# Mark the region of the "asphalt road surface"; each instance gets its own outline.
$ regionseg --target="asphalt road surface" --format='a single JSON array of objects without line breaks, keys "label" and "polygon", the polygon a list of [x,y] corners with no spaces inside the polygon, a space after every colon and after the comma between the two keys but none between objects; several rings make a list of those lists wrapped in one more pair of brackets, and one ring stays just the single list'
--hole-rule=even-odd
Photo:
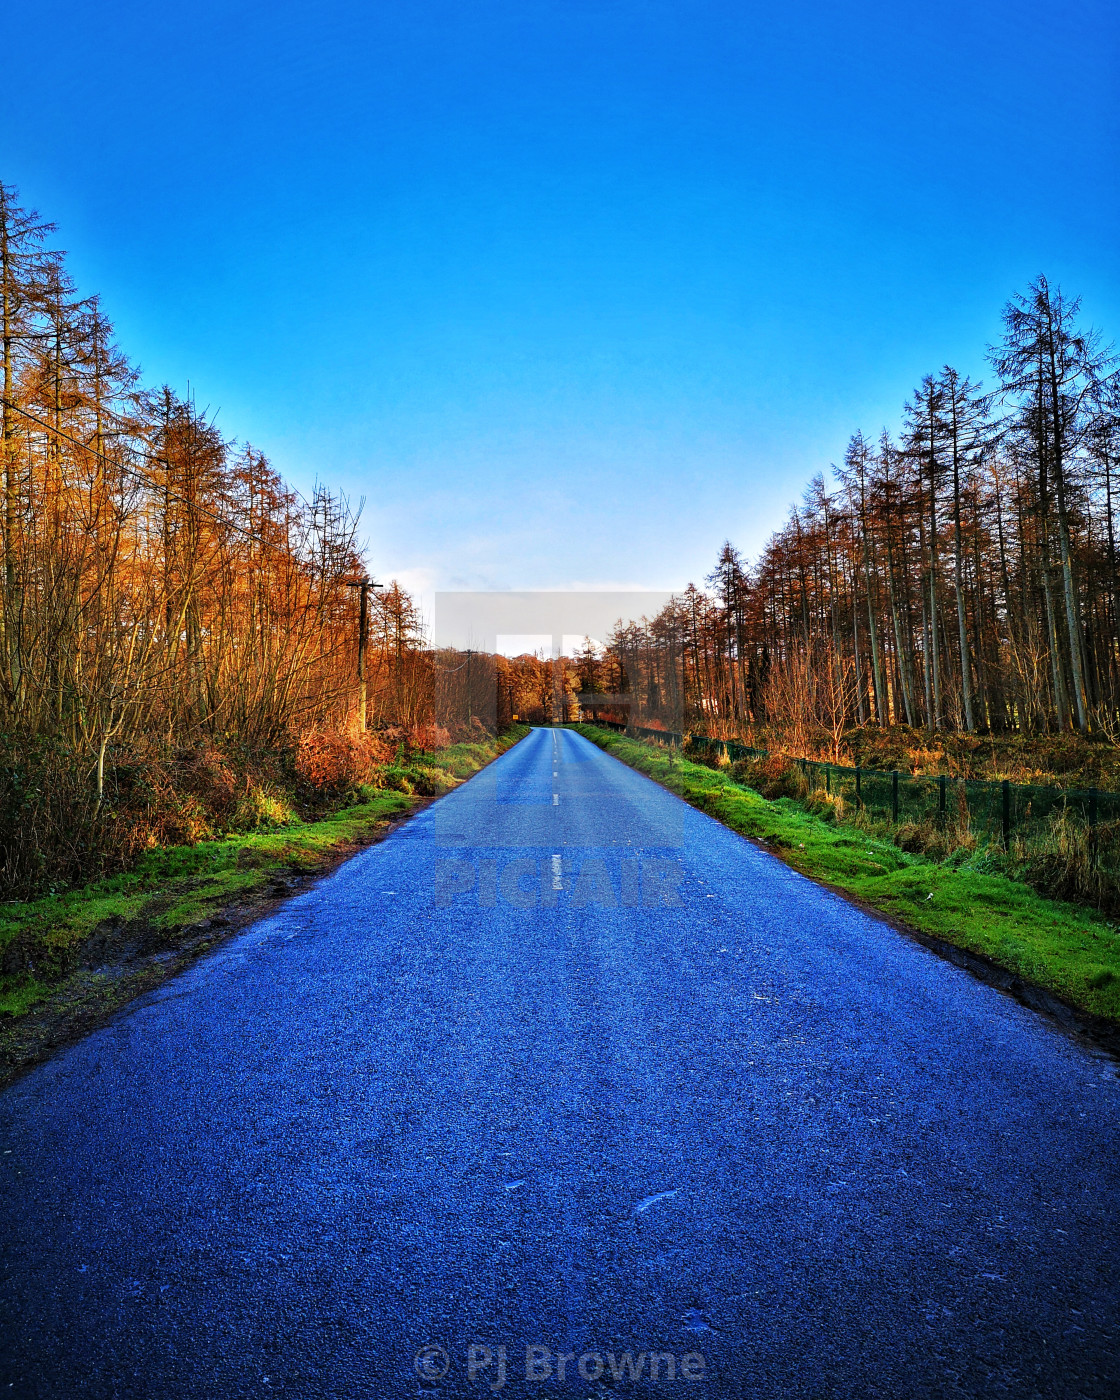
[{"label": "asphalt road surface", "polygon": [[698,1397],[1115,1397],[1119,1395],[1117,1069],[1028,1010],[806,880],[572,734],[538,730],[467,784],[0,1097],[1,1396],[231,1400],[235,1397],[693,1396]]}]

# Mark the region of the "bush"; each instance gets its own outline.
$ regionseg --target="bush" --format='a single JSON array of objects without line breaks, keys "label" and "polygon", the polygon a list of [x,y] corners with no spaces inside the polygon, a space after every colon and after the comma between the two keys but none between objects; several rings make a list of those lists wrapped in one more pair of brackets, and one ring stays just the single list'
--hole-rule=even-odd
[{"label": "bush", "polygon": [[781,755],[773,755],[763,758],[740,760],[732,765],[731,772],[736,779],[755,789],[764,797],[770,800],[785,797],[801,800],[805,798],[809,791],[808,781],[801,769],[792,759]]},{"label": "bush", "polygon": [[345,732],[338,729],[316,728],[306,732],[298,740],[294,760],[295,773],[305,791],[313,799],[339,800],[356,791],[361,783],[370,781],[377,764],[384,756],[384,743],[372,734],[357,731]]},{"label": "bush", "polygon": [[808,794],[804,801],[806,809],[826,821],[836,823],[844,821],[847,814],[847,806],[841,794],[832,794],[820,789],[815,789]]},{"label": "bush", "polygon": [[1093,905],[1106,912],[1120,912],[1120,822],[1106,823],[1091,829],[1082,818],[1063,807],[1052,812],[1046,833],[1015,843],[1017,873],[1044,895]]},{"label": "bush", "polygon": [[212,834],[211,817],[199,796],[176,785],[169,776],[152,774],[144,787],[143,800],[106,811],[100,830],[113,834],[109,843],[121,859],[102,861],[102,869],[118,867],[145,850],[158,846],[193,845]]},{"label": "bush", "polygon": [[420,752],[431,752],[450,746],[451,736],[447,728],[434,723],[414,725],[408,732],[407,741],[410,748]]},{"label": "bush", "polygon": [[893,832],[894,843],[903,851],[924,856],[935,862],[944,862],[955,856],[967,856],[975,851],[978,843],[976,838],[966,823],[940,823],[935,820],[903,821]]},{"label": "bush", "polygon": [[[189,748],[174,748],[149,735],[112,748],[107,755],[103,797],[98,804],[91,755],[56,741],[31,741],[19,735],[0,735],[0,899],[28,899],[130,867],[144,852],[159,847],[193,845],[223,831],[256,831],[284,827],[298,811],[311,816],[354,800],[364,788],[389,789],[407,794],[440,795],[479,765],[469,761],[474,749],[435,760],[414,746],[441,746],[448,733],[430,724],[418,730],[369,733],[318,726],[286,745],[261,748],[205,737]],[[479,761],[491,755],[479,746]]]},{"label": "bush", "polygon": [[[237,805],[242,784],[236,768],[228,754],[224,752],[210,739],[203,739],[193,749],[184,751],[178,757],[174,778],[175,786],[193,796],[202,810],[220,820],[230,817]],[[159,762],[159,754],[149,749],[141,758],[151,764],[154,759],[161,770],[166,766]]]},{"label": "bush", "polygon": [[237,802],[231,824],[232,830],[247,831],[274,829],[288,825],[292,819],[292,812],[284,794],[270,787],[251,784]]},{"label": "bush", "polygon": [[90,805],[89,787],[76,773],[74,755],[62,745],[46,742],[35,745],[22,743],[17,735],[0,737],[0,893],[7,897],[24,897],[54,877],[66,880],[81,872],[89,860],[88,844],[84,836]]}]

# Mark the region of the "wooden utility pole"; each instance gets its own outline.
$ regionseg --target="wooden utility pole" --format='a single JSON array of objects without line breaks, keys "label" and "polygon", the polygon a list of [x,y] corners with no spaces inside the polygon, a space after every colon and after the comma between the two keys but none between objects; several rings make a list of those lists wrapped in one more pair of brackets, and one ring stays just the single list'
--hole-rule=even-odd
[{"label": "wooden utility pole", "polygon": [[359,629],[357,655],[357,675],[359,686],[359,729],[364,732],[367,726],[367,707],[366,660],[368,605],[368,593],[370,588],[381,589],[382,585],[373,583],[367,576],[359,580],[348,582],[347,586],[359,589]]},{"label": "wooden utility pole", "polygon": [[468,726],[470,726],[473,715],[473,702],[471,676],[471,667],[472,651],[469,647],[467,651],[466,674],[467,703],[468,717]]}]

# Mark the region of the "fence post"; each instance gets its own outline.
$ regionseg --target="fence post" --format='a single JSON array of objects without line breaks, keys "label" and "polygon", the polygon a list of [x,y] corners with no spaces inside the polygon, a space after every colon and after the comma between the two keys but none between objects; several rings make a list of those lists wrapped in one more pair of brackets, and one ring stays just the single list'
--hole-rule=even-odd
[{"label": "fence post", "polygon": [[1005,778],[1002,782],[1002,823],[1003,839],[1005,850],[1009,850],[1010,846],[1011,820],[1011,804],[1010,781]]},{"label": "fence post", "polygon": [[831,796],[831,768],[826,767],[825,771],[826,783],[826,793]]},{"label": "fence post", "polygon": [[861,781],[861,767],[857,761],[855,768],[855,793],[857,804],[862,806]]},{"label": "fence post", "polygon": [[892,770],[892,821],[897,824],[899,816],[899,774],[898,770]]},{"label": "fence post", "polygon": [[939,775],[938,780],[938,813],[943,816],[946,811],[946,791],[947,781],[945,775]]},{"label": "fence post", "polygon": [[1098,822],[1098,791],[1095,786],[1089,790],[1089,826],[1095,828]]}]

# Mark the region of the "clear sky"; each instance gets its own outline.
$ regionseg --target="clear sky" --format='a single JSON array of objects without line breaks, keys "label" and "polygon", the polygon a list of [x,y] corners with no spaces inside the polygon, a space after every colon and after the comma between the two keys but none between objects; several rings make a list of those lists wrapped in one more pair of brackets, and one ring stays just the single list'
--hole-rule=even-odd
[{"label": "clear sky", "polygon": [[384,2],[8,0],[0,104],[0,173],[59,227],[83,291],[97,291],[148,381],[192,388],[228,431],[259,446],[302,489],[319,477],[362,497],[374,571],[421,588],[676,587],[707,572],[725,535],[753,552],[815,471],[840,458],[850,431],[891,425],[920,375],[948,361],[977,374],[1008,294],[1040,271],[1084,297],[1087,317],[1120,339],[1117,55],[1120,11],[1113,0],[1057,6],[1033,0],[791,0],[769,4],[655,0],[400,0]]}]

